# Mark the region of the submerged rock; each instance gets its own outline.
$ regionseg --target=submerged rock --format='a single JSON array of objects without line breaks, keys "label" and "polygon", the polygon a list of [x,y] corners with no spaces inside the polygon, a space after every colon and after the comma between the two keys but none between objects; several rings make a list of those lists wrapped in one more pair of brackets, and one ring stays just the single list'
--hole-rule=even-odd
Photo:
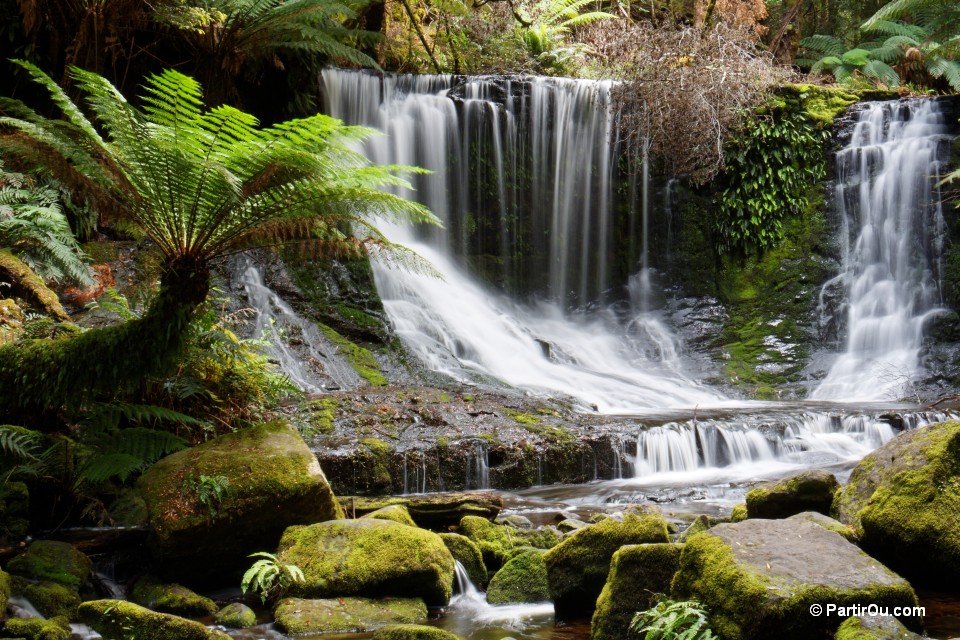
[{"label": "submerged rock", "polygon": [[296,635],[327,633],[347,633],[371,631],[389,624],[414,623],[427,619],[427,607],[420,598],[373,599],[358,597],[343,597],[334,599],[319,599],[311,600],[292,598],[281,600],[275,611],[275,617],[279,626],[289,634]]},{"label": "submerged rock", "polygon": [[487,601],[493,605],[505,604],[542,602],[551,599],[546,567],[543,557],[543,550],[531,549],[517,554],[506,563],[492,578],[487,589]]},{"label": "submerged rock", "polygon": [[691,538],[686,544],[680,557],[680,568],[673,581],[671,594],[675,599],[697,599],[708,609],[712,629],[727,640],[765,640],[776,637],[785,640],[806,640],[834,632],[842,620],[826,614],[815,616],[809,611],[812,604],[846,606],[875,604],[883,607],[916,606],[916,597],[909,583],[840,536],[808,521],[751,519],[737,524],[721,524]]},{"label": "submerged rock", "polygon": [[182,616],[201,617],[214,614],[218,609],[214,601],[198,594],[187,588],[175,583],[163,583],[153,575],[146,575],[137,580],[129,596],[130,601],[150,609],[154,611]]},{"label": "submerged rock", "polygon": [[[168,456],[157,463],[142,476],[138,485],[147,504],[152,528],[151,547],[157,561],[157,570],[165,579],[188,583],[205,583],[217,578],[234,578],[250,565],[249,554],[275,547],[283,531],[290,525],[307,524],[340,517],[342,513],[316,459],[295,429],[285,422],[272,422],[225,435],[203,444]],[[197,485],[204,478],[226,478],[229,484],[218,498],[211,488]],[[206,506],[201,501],[201,492],[206,492]]]},{"label": "submerged rock", "polygon": [[661,515],[628,513],[621,522],[611,519],[580,529],[548,552],[544,557],[547,567],[550,590],[557,615],[561,617],[570,617],[591,613],[606,581],[614,553],[624,545],[668,542],[667,523]]},{"label": "submerged rock", "polygon": [[806,511],[814,511],[829,515],[835,493],[841,487],[832,473],[815,468],[778,481],[762,484],[750,490],[745,497],[747,510],[749,518],[784,518]]},{"label": "submerged rock", "polygon": [[290,592],[292,596],[311,598],[354,595],[375,597],[384,596],[421,597],[429,605],[446,605],[451,595],[455,560],[438,534],[386,520],[374,519],[330,521],[307,526],[289,527],[280,541],[278,555],[280,562],[300,566],[306,581],[292,585]]},{"label": "submerged rock", "polygon": [[613,556],[608,577],[596,604],[596,609],[591,622],[591,640],[621,640],[628,637],[630,624],[636,612],[648,609],[656,604],[657,594],[669,594],[672,578],[677,570],[683,545],[674,543],[629,545],[620,548]]},{"label": "submerged rock", "polygon": [[435,627],[423,625],[417,625],[399,624],[397,625],[390,625],[382,628],[373,634],[372,640],[461,640],[458,636],[448,631]]},{"label": "submerged rock", "polygon": [[142,638],[152,640],[230,640],[226,634],[207,627],[200,623],[168,614],[158,613],[129,602],[118,600],[98,600],[86,602],[80,605],[78,612],[80,619],[106,638]]},{"label": "submerged rock", "polygon": [[868,455],[854,468],[849,484],[838,493],[833,506],[839,520],[861,530],[861,545],[872,555],[920,584],[955,587],[960,577],[960,449],[960,422],[948,422],[924,427],[903,433]]},{"label": "submerged rock", "polygon": [[220,610],[215,614],[214,619],[216,624],[235,629],[245,629],[256,625],[257,621],[255,612],[249,607],[241,603],[231,603]]}]

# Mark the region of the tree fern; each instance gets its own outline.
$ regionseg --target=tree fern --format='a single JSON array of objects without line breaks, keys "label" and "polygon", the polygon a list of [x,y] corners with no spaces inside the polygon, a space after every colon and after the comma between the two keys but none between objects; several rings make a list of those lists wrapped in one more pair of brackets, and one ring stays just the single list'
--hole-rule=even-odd
[{"label": "tree fern", "polygon": [[9,425],[0,425],[0,451],[4,456],[17,460],[34,460],[40,445],[40,434],[23,428]]}]

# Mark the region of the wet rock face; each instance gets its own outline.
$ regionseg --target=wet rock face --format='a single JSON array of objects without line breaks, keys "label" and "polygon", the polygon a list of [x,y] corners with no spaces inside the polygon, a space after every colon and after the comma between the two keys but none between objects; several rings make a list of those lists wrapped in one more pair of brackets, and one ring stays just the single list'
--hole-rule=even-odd
[{"label": "wet rock face", "polygon": [[279,602],[275,614],[278,625],[289,634],[296,635],[327,633],[349,633],[369,631],[391,624],[406,624],[424,621],[427,617],[427,609],[422,600],[415,598],[394,598],[381,600],[355,597],[340,597],[342,598],[309,600],[294,598],[287,598]]},{"label": "wet rock face", "polygon": [[[775,638],[805,640],[833,633],[844,619],[827,615],[814,616],[809,612],[812,604],[847,606],[874,604],[890,608],[916,606],[916,597],[909,583],[840,536],[808,521],[758,519],[732,524],[722,524],[691,538],[686,544],[680,558],[680,568],[672,583],[672,597],[698,599],[710,612],[711,626],[722,638],[752,640]],[[905,623],[916,626],[920,620],[908,619]]]},{"label": "wet rock face", "polygon": [[750,518],[784,518],[807,511],[813,511],[829,515],[834,496],[840,486],[833,474],[824,470],[817,469],[803,472],[775,482],[765,483],[749,491],[746,496],[747,513]]}]

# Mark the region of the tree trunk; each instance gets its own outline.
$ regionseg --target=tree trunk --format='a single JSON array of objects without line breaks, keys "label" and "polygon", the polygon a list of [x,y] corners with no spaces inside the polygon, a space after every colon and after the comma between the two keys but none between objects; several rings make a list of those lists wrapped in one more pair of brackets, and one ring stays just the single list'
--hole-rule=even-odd
[{"label": "tree trunk", "polygon": [[0,282],[4,282],[10,286],[10,292],[13,296],[21,298],[38,309],[62,322],[69,320],[69,316],[64,310],[56,294],[46,286],[42,279],[31,270],[27,265],[8,250],[4,249],[0,251]]},{"label": "tree trunk", "polygon": [[[191,259],[179,258],[165,265],[158,294],[142,317],[116,326],[90,330],[75,337],[27,341],[0,348],[0,421],[26,424],[51,411],[57,411],[62,407],[76,407],[95,398],[113,398],[119,393],[136,388],[147,378],[163,375],[174,367],[187,339],[187,328],[194,311],[205,299],[209,289],[209,270],[205,262]],[[33,425],[41,430],[50,428],[49,423]]]}]

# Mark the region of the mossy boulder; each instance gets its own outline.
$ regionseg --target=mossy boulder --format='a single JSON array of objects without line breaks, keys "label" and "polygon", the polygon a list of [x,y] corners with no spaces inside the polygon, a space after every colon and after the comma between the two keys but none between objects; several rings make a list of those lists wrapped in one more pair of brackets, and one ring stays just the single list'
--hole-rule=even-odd
[{"label": "mossy boulder", "polygon": [[373,599],[360,597],[340,597],[342,598],[309,600],[294,598],[281,599],[274,613],[277,623],[283,630],[292,635],[328,633],[347,633],[373,631],[389,624],[413,623],[427,620],[428,611],[422,599],[416,598]]},{"label": "mossy boulder", "polygon": [[[219,579],[234,579],[250,565],[249,554],[275,547],[284,530],[291,525],[312,523],[342,517],[342,512],[315,457],[295,429],[287,423],[279,421],[264,424],[225,435],[190,449],[173,454],[159,461],[141,477],[138,486],[147,504],[152,530],[150,545],[162,578],[189,584],[203,584]],[[226,478],[230,484],[215,512],[200,502],[197,490],[190,487],[201,476]]]},{"label": "mossy boulder", "polygon": [[289,595],[310,598],[354,595],[373,597],[388,596],[421,597],[429,605],[446,605],[451,594],[455,561],[441,538],[436,533],[386,520],[374,519],[354,520],[338,520],[288,528],[280,541],[278,557],[281,562],[298,566],[303,570],[305,581],[292,586]]},{"label": "mossy boulder", "polygon": [[389,625],[380,629],[373,634],[372,640],[461,640],[458,636],[448,631],[434,627],[423,625],[417,625],[399,624],[397,625]]},{"label": "mossy boulder", "polygon": [[4,628],[7,634],[27,640],[66,640],[71,637],[71,630],[68,618],[62,616],[48,619],[36,618],[26,618],[22,619],[12,618],[6,621]]},{"label": "mossy boulder", "polygon": [[229,628],[238,629],[244,629],[257,625],[257,620],[255,612],[249,607],[241,603],[231,603],[218,611],[214,616],[214,620],[216,624]]},{"label": "mossy boulder", "polygon": [[97,600],[82,603],[78,609],[78,614],[80,619],[106,638],[126,639],[131,638],[150,640],[229,640],[229,636],[221,632],[207,627],[200,623],[168,614],[155,612],[130,602],[118,600]]},{"label": "mossy boulder", "polygon": [[589,525],[586,523],[577,519],[566,518],[557,523],[557,529],[563,533],[571,533]]},{"label": "mossy boulder", "polygon": [[11,594],[11,578],[10,574],[0,569],[0,611],[5,611]]},{"label": "mossy boulder", "polygon": [[129,600],[154,611],[181,616],[198,617],[213,615],[218,609],[216,603],[209,598],[200,595],[181,585],[173,583],[164,583],[155,576],[151,575],[146,575],[137,580],[130,593]]},{"label": "mossy boulder", "polygon": [[712,629],[727,640],[758,640],[776,637],[782,640],[806,640],[834,633],[842,620],[834,616],[812,616],[808,610],[811,604],[846,606],[875,604],[886,608],[916,606],[916,597],[909,583],[840,536],[808,521],[751,519],[743,522],[721,524],[690,538],[682,551],[679,570],[672,581],[671,594],[675,599],[697,599],[708,609]]},{"label": "mossy boulder", "polygon": [[417,526],[406,507],[399,504],[387,506],[364,515],[362,518],[369,518],[389,520],[410,526]]},{"label": "mossy boulder", "polygon": [[453,533],[440,533],[439,535],[455,560],[462,564],[472,582],[481,587],[485,587],[489,579],[480,549],[475,543],[465,536]]},{"label": "mossy boulder", "polygon": [[833,474],[827,471],[818,469],[805,471],[778,481],[762,484],[750,490],[746,496],[747,513],[749,518],[784,518],[807,511],[814,511],[829,515],[834,496],[840,486]]},{"label": "mossy boulder", "polygon": [[0,346],[16,341],[23,331],[24,315],[22,311],[13,299],[0,299]]},{"label": "mossy boulder", "polygon": [[404,505],[417,526],[439,531],[445,531],[450,527],[458,525],[464,516],[475,516],[492,520],[498,515],[502,507],[502,497],[490,492],[453,492],[418,496],[374,497],[352,496],[343,496],[338,499],[347,515],[361,516],[384,507],[394,505]]},{"label": "mossy boulder", "polygon": [[910,631],[894,617],[850,617],[843,622],[837,630],[833,640],[919,640],[923,637]]},{"label": "mossy boulder", "polygon": [[69,618],[75,617],[77,607],[82,602],[78,589],[57,582],[45,581],[32,582],[18,577],[13,580],[14,592],[22,594],[46,619],[61,616]]},{"label": "mossy boulder", "polygon": [[710,519],[704,515],[700,515],[680,534],[678,541],[683,542],[691,536],[705,531],[709,529],[711,525]]},{"label": "mossy boulder", "polygon": [[839,534],[849,541],[855,543],[859,542],[859,535],[853,528],[819,512],[810,511],[800,513],[789,517],[788,520],[806,520],[818,525],[829,531],[832,531]]},{"label": "mossy boulder", "polygon": [[609,575],[597,602],[591,625],[591,640],[621,640],[628,637],[629,626],[636,612],[645,610],[656,605],[656,594],[669,594],[671,581],[678,568],[683,545],[674,543],[630,545],[619,548],[612,558]]},{"label": "mossy boulder", "polygon": [[833,505],[837,518],[861,532],[861,547],[887,565],[920,584],[954,588],[960,579],[960,420],[923,427],[900,434],[864,458],[852,472],[849,483],[837,495]]},{"label": "mossy boulder", "polygon": [[507,562],[491,579],[487,589],[487,601],[493,605],[505,604],[541,602],[551,600],[546,565],[543,558],[543,550],[530,549],[516,555]]},{"label": "mossy boulder", "polygon": [[39,540],[31,543],[25,552],[11,559],[7,566],[7,572],[34,580],[43,580],[57,583],[78,589],[86,583],[92,570],[92,563],[88,557],[66,542],[43,540]]},{"label": "mossy boulder", "polygon": [[557,615],[564,618],[592,613],[596,602],[605,584],[614,553],[624,545],[668,542],[667,523],[661,515],[652,513],[638,514],[629,512],[621,522],[611,519],[580,529],[544,555],[547,567],[550,591]]},{"label": "mossy boulder", "polygon": [[748,513],[746,504],[737,504],[732,508],[730,516],[730,521],[734,523],[743,521],[748,519]]},{"label": "mossy boulder", "polygon": [[521,547],[531,547],[539,549],[550,549],[563,541],[563,534],[553,528],[544,528],[529,530],[523,530],[496,524],[484,518],[473,516],[464,516],[460,522],[460,531],[473,541],[481,551],[487,570],[496,570],[509,560],[511,550]]}]

